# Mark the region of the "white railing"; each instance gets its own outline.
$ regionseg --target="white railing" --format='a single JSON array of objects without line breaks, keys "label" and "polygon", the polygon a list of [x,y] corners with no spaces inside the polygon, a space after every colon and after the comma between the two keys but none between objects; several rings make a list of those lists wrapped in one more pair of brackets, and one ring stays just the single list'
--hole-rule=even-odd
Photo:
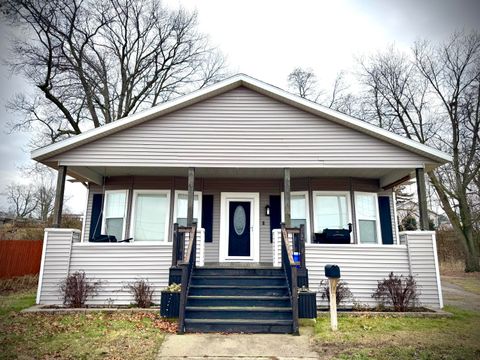
[{"label": "white railing", "polygon": [[[275,229],[273,230],[272,231],[272,242],[273,266],[276,267],[280,267],[282,259],[281,254],[281,229]],[[294,234],[289,234],[289,243],[291,247],[292,245],[292,235]]]},{"label": "white railing", "polygon": [[[197,228],[196,257],[196,266],[204,266],[205,256],[205,229],[201,228]],[[187,251],[189,242],[189,232],[185,233],[185,238],[184,255]]]}]

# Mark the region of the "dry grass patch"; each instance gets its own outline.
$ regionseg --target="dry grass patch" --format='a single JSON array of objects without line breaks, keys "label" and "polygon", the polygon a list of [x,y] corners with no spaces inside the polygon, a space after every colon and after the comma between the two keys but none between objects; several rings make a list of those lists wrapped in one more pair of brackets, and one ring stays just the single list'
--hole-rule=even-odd
[{"label": "dry grass patch", "polygon": [[480,359],[480,344],[477,340],[480,336],[480,312],[462,310],[447,306],[446,310],[455,314],[452,318],[379,318],[367,316],[357,318],[339,317],[339,331],[335,333],[329,330],[329,319],[318,319],[315,329],[317,337],[317,352],[331,358],[350,359],[383,359],[387,358],[406,359]]},{"label": "dry grass patch", "polygon": [[98,313],[62,315],[26,313],[18,313],[20,309],[34,305],[35,299],[34,293],[17,293],[0,296],[0,359],[49,359],[53,358],[66,359],[154,359],[166,332],[176,332],[176,324],[161,319],[158,314],[146,313]]}]

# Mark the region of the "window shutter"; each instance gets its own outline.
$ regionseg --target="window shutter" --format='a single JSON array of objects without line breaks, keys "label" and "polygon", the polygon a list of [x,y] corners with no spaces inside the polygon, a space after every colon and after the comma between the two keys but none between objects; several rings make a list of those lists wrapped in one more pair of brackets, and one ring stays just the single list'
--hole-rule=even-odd
[{"label": "window shutter", "polygon": [[205,242],[213,242],[213,209],[214,195],[202,195],[202,226],[205,230]]},{"label": "window shutter", "polygon": [[394,244],[393,237],[392,218],[391,214],[390,201],[390,196],[378,196],[380,221],[382,238],[383,244]]},{"label": "window shutter", "polygon": [[91,213],[90,221],[89,240],[90,240],[97,236],[101,235],[102,221],[102,210],[103,198],[103,194],[93,194]]},{"label": "window shutter", "polygon": [[271,242],[273,241],[272,237],[272,233],[273,229],[280,229],[281,227],[281,196],[279,195],[270,195],[269,201],[270,209],[270,238]]}]

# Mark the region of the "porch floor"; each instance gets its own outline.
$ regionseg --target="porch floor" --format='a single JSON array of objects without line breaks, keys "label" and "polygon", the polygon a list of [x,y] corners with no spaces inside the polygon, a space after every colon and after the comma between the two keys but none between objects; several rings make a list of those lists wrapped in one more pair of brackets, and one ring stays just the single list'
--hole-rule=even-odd
[{"label": "porch floor", "polygon": [[204,264],[205,265],[201,268],[231,268],[235,269],[250,268],[256,268],[254,269],[263,268],[273,268],[273,263],[264,262],[258,263],[260,262],[209,262]]}]

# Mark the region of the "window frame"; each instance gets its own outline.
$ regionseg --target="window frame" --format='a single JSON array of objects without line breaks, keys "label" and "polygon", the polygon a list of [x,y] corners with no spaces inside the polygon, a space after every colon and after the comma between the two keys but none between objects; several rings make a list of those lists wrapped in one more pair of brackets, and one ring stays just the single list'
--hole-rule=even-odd
[{"label": "window frame", "polygon": [[126,231],[127,217],[129,198],[129,190],[127,189],[121,189],[117,190],[104,190],[103,208],[101,212],[102,216],[102,224],[101,233],[105,234],[109,235],[106,232],[106,224],[107,218],[106,214],[108,194],[115,193],[124,193],[125,195],[125,203],[123,216],[122,239],[117,239],[117,241],[125,240],[126,236]]},{"label": "window frame", "polygon": [[[378,193],[370,192],[358,191],[354,191],[355,211],[355,219],[356,227],[358,235],[357,238],[358,244],[365,245],[373,245],[371,246],[383,245],[381,230],[379,211],[378,198]],[[359,217],[357,203],[357,195],[366,195],[374,197],[375,211],[376,217],[375,219],[371,218],[366,218],[364,217],[360,219]],[[360,233],[359,220],[376,220],[377,243],[361,243]]]},{"label": "window frame", "polygon": [[[173,206],[174,208],[172,221],[175,222],[177,221],[178,201],[178,196],[181,195],[187,195],[188,197],[188,191],[184,190],[175,190],[174,195],[174,202]],[[197,197],[198,195],[198,209],[197,226],[198,228],[202,228],[202,195],[203,195],[201,191],[194,191],[194,199],[196,195]],[[194,219],[195,217],[195,210],[194,212]]]},{"label": "window frame", "polygon": [[[347,216],[347,225],[349,223],[353,224],[352,216],[351,201],[351,195],[349,191],[325,191],[312,191],[312,196],[313,218],[313,232],[316,233],[316,217],[317,219],[316,202],[317,196],[346,196],[347,210],[346,208]],[[354,244],[356,236],[354,228],[352,231],[350,238],[350,244]]]},{"label": "window frame", "polygon": [[[170,220],[171,204],[170,200],[171,192],[170,190],[148,189],[134,189],[133,192],[131,207],[130,229],[129,233],[131,238],[133,238],[132,242],[140,244],[159,244],[170,243],[169,238]],[[165,217],[165,236],[164,240],[149,240],[135,241],[135,223],[136,205],[136,201],[139,194],[151,194],[160,195],[165,194],[166,196],[167,209]]]},{"label": "window frame", "polygon": [[[290,194],[291,196],[298,195],[303,195],[305,196],[306,208],[306,214],[305,235],[305,239],[307,243],[311,243],[311,236],[310,215],[310,209],[309,192],[310,191],[307,190],[303,191],[291,191]],[[284,192],[281,192],[281,221],[283,222],[285,221],[284,206]]]}]

